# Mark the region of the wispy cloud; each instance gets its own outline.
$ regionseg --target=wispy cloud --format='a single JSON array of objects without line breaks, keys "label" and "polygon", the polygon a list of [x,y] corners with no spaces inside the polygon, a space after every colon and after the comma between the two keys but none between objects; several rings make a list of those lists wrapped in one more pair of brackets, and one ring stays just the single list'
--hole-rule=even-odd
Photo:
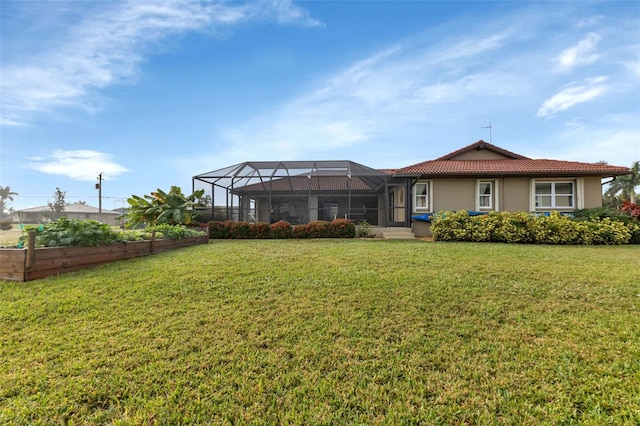
[{"label": "wispy cloud", "polygon": [[32,158],[28,166],[32,169],[47,174],[66,176],[74,180],[81,181],[95,181],[99,173],[103,173],[106,179],[111,179],[128,171],[125,167],[114,162],[110,154],[92,150],[57,150],[48,158]]},{"label": "wispy cloud", "polygon": [[605,76],[598,76],[600,77],[586,79],[583,84],[578,85],[572,84],[566,87],[546,101],[539,109],[537,113],[537,117],[547,117],[552,116],[559,112],[567,110],[575,105],[593,100],[601,96],[607,92],[608,87],[605,83],[609,79]]},{"label": "wispy cloud", "polygon": [[[412,143],[416,150],[446,145],[453,147],[490,135],[480,128],[490,122],[494,123],[494,137],[510,133],[509,142],[526,144],[536,135],[562,123],[537,123],[534,118],[548,118],[597,99],[613,112],[612,102],[621,102],[610,95],[630,93],[628,88],[620,86],[615,76],[628,72],[625,67],[626,50],[633,41],[621,44],[612,22],[600,19],[588,19],[591,32],[585,35],[585,27],[573,26],[573,16],[556,16],[552,23],[537,11],[534,15],[524,9],[507,17],[470,24],[461,32],[430,30],[396,42],[316,81],[309,90],[287,100],[261,115],[256,115],[243,122],[231,123],[216,136],[216,154],[203,168],[215,164],[224,165],[258,158],[275,159],[313,159],[358,158],[371,164],[402,164],[406,157],[415,162],[415,152],[400,153],[402,147]],[[566,84],[566,75],[549,66],[549,62],[561,58],[567,71],[589,64],[593,78],[573,77],[574,83]],[[569,49],[550,27],[568,28],[565,37],[580,41]],[[586,108],[579,111],[586,122],[592,122],[599,113]],[[553,156],[554,147],[544,143],[545,156]],[[564,121],[574,120],[576,115],[564,114]],[[438,148],[437,153],[447,153],[446,148]],[[598,50],[606,51],[607,55],[599,56]],[[564,52],[559,57],[551,52]]]},{"label": "wispy cloud", "polygon": [[516,96],[528,90],[521,78],[509,71],[510,60],[480,69],[476,65],[488,55],[495,55],[508,44],[513,31],[511,27],[475,32],[471,38],[456,37],[433,44],[431,37],[427,34],[421,40],[413,39],[397,43],[347,66],[343,70],[319,80],[312,89],[291,99],[264,115],[256,117],[223,132],[220,138],[229,144],[225,157],[234,162],[258,157],[287,158],[334,156],[340,149],[365,145],[369,141],[391,141],[399,137],[407,137],[412,129],[423,128],[431,123],[441,123],[462,113],[456,105],[466,100]]},{"label": "wispy cloud", "polygon": [[129,1],[111,3],[101,10],[91,9],[83,16],[70,21],[68,29],[64,32],[51,34],[47,46],[24,57],[3,63],[1,88],[3,117],[7,123],[17,122],[24,112],[45,111],[61,106],[71,106],[92,110],[96,109],[94,95],[97,90],[136,78],[145,56],[155,43],[169,36],[190,31],[204,31],[213,33],[231,30],[237,25],[253,21],[274,21],[279,23],[318,26],[319,22],[310,17],[307,11],[287,1],[235,3],[218,2],[213,3],[172,1],[154,2]]},{"label": "wispy cloud", "polygon": [[26,124],[25,123],[2,117],[0,119],[0,126],[23,126]]},{"label": "wispy cloud", "polygon": [[557,65],[556,70],[560,72],[568,72],[578,66],[591,64],[597,60],[600,56],[596,51],[599,41],[601,40],[601,36],[594,32],[590,32],[574,46],[563,51],[556,59]]}]

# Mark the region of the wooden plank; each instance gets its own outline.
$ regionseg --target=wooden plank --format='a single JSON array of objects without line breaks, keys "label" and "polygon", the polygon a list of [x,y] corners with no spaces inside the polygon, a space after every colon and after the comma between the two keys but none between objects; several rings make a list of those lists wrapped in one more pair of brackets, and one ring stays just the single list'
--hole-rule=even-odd
[{"label": "wooden plank", "polygon": [[134,242],[129,242],[125,243],[125,247],[124,258],[128,259],[136,257],[145,256],[151,254],[151,248],[150,241],[136,241]]},{"label": "wooden plank", "polygon": [[64,257],[81,257],[87,255],[93,255],[102,254],[109,255],[115,253],[124,253],[124,243],[117,243],[111,245],[92,247],[94,246],[80,247],[75,246],[71,247],[56,247],[40,248],[36,250],[36,260],[53,259]]},{"label": "wooden plank", "polygon": [[27,250],[23,249],[0,249],[0,279],[14,281],[25,281],[25,270],[26,266]]},{"label": "wooden plank", "polygon": [[[35,249],[33,265],[31,268],[24,268],[21,275],[19,266],[13,267],[7,272],[7,278],[19,281],[27,281],[78,270],[120,260],[152,254],[152,252],[161,252],[197,244],[204,244],[208,243],[207,235],[198,237],[191,237],[178,240],[157,240],[153,242],[149,241],[129,242],[96,247],[63,247]],[[22,265],[26,264],[27,251],[13,249],[12,252],[22,253]],[[10,254],[19,261],[13,263],[19,264],[20,255]],[[1,274],[0,279],[5,277]],[[5,263],[2,256],[2,263]]]},{"label": "wooden plank", "polygon": [[27,251],[26,268],[29,268],[33,264],[35,255],[36,232],[35,230],[29,230],[27,236],[28,234],[27,245]]}]

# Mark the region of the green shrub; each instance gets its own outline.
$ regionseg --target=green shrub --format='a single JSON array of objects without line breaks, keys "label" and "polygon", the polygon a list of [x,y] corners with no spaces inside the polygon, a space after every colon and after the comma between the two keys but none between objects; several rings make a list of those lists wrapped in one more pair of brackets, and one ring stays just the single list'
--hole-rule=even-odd
[{"label": "green shrub", "polygon": [[8,230],[12,229],[13,225],[11,221],[0,221],[0,230]]},{"label": "green shrub", "polygon": [[433,215],[431,229],[434,240],[445,241],[471,241],[468,235],[469,223],[471,219],[467,211],[451,212],[439,212]]},{"label": "green shrub", "polygon": [[250,238],[257,239],[267,239],[271,238],[271,229],[269,224],[262,222],[254,223],[250,224]]},{"label": "green shrub", "polygon": [[372,226],[366,220],[362,220],[358,225],[356,228],[358,237],[367,238],[371,237],[372,235]]},{"label": "green shrub", "polygon": [[231,222],[227,221],[224,222],[220,221],[211,221],[207,223],[207,225],[210,239],[226,239],[230,238],[231,232]]},{"label": "green shrub", "polygon": [[281,239],[292,238],[293,235],[292,226],[289,222],[282,220],[271,224],[271,234],[272,238]]},{"label": "green shrub", "polygon": [[330,237],[331,232],[329,226],[330,222],[322,220],[317,220],[307,224],[306,227],[307,233],[309,238],[325,238]]},{"label": "green shrub", "polygon": [[553,211],[549,216],[522,212],[515,213],[497,212],[472,217],[465,211],[459,212],[440,212],[435,215],[432,223],[431,230],[434,239],[440,241],[472,241],[479,242],[486,241],[516,243],[557,244],[622,244],[633,242],[636,236],[640,237],[640,226],[630,218],[622,218],[618,216],[605,216],[600,220],[600,212],[591,212],[577,219]]},{"label": "green shrub", "polygon": [[605,207],[579,210],[575,212],[573,220],[581,222],[602,220],[608,218],[614,221],[622,223],[627,227],[630,233],[629,242],[631,244],[640,244],[640,220],[633,215],[634,210],[629,207],[634,205],[626,201],[623,210],[619,210]]},{"label": "green shrub", "polygon": [[574,220],[579,221],[597,220],[607,218],[618,218],[623,217],[627,215],[621,211],[613,208],[605,207],[601,207],[597,208],[581,209],[574,212],[573,217]]},{"label": "green shrub", "polygon": [[160,224],[156,226],[145,228],[146,233],[156,230],[155,239],[179,239],[187,237],[192,237],[202,235],[202,232],[197,229],[199,228],[189,228],[183,225]]},{"label": "green shrub", "polygon": [[308,238],[307,228],[306,225],[297,225],[293,227],[293,238],[301,239],[302,238]]},{"label": "green shrub", "polygon": [[356,234],[356,230],[355,226],[351,220],[345,219],[334,219],[329,225],[330,233],[331,237],[336,238],[354,238]]},{"label": "green shrub", "polygon": [[542,244],[579,244],[585,239],[581,234],[581,230],[577,223],[566,216],[562,215],[558,212],[553,212],[548,216],[542,215],[538,216],[535,220],[530,223],[531,232],[535,243]]},{"label": "green shrub", "polygon": [[251,238],[251,228],[248,222],[230,222],[230,239],[246,239]]}]

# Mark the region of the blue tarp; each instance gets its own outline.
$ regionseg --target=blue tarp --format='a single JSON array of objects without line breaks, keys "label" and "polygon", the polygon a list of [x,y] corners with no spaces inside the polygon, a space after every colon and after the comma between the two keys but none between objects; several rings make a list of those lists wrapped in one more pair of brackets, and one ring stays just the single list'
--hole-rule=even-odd
[{"label": "blue tarp", "polygon": [[431,222],[433,215],[433,213],[427,213],[429,214],[425,214],[413,216],[410,218],[418,221]]},{"label": "blue tarp", "polygon": [[[411,219],[419,221],[431,222],[433,218],[434,213],[427,213],[425,214],[412,216]],[[467,213],[471,216],[485,215],[487,212],[473,211],[467,211]]]},{"label": "blue tarp", "polygon": [[[419,221],[430,222],[432,221],[434,213],[424,213],[426,214],[416,215],[411,217],[411,219]],[[471,216],[475,216],[484,215],[489,212],[471,211],[466,212]],[[542,212],[538,213],[531,213],[539,216],[550,216],[550,212]],[[561,212],[560,214],[564,216],[573,217],[573,213],[569,213]]]}]

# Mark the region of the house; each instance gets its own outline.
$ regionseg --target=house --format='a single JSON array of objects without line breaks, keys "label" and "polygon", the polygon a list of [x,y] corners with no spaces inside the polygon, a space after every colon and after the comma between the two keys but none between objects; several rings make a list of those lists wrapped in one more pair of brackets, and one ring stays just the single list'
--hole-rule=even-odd
[{"label": "house", "polygon": [[455,210],[467,210],[476,212],[509,211],[547,212],[556,211],[569,213],[579,209],[600,207],[602,200],[602,179],[630,173],[630,168],[610,165],[528,158],[481,140],[435,159],[393,170],[377,170],[349,161],[248,162],[193,177],[193,190],[204,188],[211,195],[212,207],[224,199],[227,219],[234,220],[274,222],[283,219],[296,223],[307,223],[314,220],[330,220],[344,217],[359,223],[364,220],[377,227],[398,227],[411,228],[416,236],[430,236],[429,214],[440,211]]},{"label": "house", "polygon": [[[100,212],[99,208],[80,203],[65,204],[65,211],[59,215],[72,219],[89,219],[99,221],[111,225],[119,225],[117,218],[121,215],[118,212],[104,209]],[[49,206],[40,206],[14,211],[11,214],[13,222],[29,224],[41,223],[50,221],[52,212]]]}]

